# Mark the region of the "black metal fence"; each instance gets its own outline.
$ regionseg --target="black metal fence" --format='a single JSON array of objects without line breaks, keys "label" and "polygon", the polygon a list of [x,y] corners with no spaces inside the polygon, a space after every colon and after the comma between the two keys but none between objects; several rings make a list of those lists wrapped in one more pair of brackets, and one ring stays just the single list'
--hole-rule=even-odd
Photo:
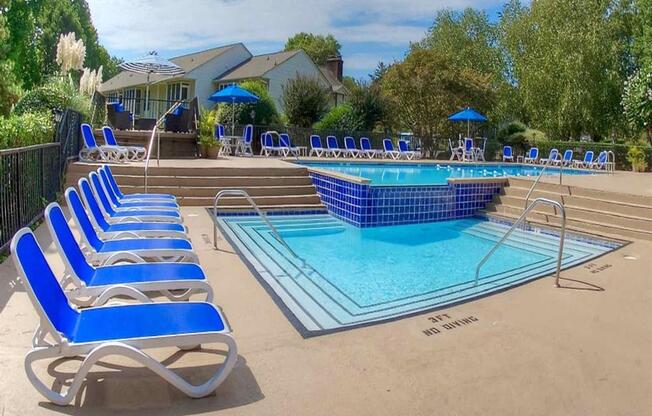
[{"label": "black metal fence", "polygon": [[32,224],[40,218],[46,205],[52,201],[56,200],[64,182],[64,175],[66,167],[66,162],[76,158],[82,145],[80,135],[81,114],[69,110],[64,112],[57,126],[53,143],[43,144],[19,148],[0,150],[0,251],[5,250],[15,232],[21,228]]}]

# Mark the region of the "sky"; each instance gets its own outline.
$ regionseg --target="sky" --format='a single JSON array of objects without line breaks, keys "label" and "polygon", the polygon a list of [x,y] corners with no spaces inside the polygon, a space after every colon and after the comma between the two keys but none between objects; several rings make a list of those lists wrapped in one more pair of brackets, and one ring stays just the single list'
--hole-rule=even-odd
[{"label": "sky", "polygon": [[167,58],[231,43],[243,42],[254,55],[282,50],[287,38],[298,32],[309,32],[317,34],[333,34],[340,43],[344,64],[344,74],[356,78],[367,78],[380,61],[387,62],[402,59],[410,43],[422,39],[431,25],[437,11],[446,8],[457,10],[472,7],[486,10],[492,19],[496,17],[504,0],[360,0],[354,1],[334,0],[101,0],[88,0],[94,24],[98,31],[100,41],[112,55],[128,60],[143,55],[152,50]]}]

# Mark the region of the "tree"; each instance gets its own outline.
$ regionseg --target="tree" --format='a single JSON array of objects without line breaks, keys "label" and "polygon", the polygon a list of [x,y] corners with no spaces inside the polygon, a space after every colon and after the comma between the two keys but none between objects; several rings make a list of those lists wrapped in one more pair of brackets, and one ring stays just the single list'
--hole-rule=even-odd
[{"label": "tree", "polygon": [[305,51],[317,65],[321,65],[325,64],[328,58],[332,56],[339,56],[341,47],[338,41],[330,34],[325,36],[321,35],[317,35],[310,33],[301,32],[289,38],[286,43],[284,49],[286,51],[301,49]]},{"label": "tree", "polygon": [[415,47],[406,57],[403,62],[394,64],[382,78],[382,90],[392,101],[392,112],[398,119],[397,127],[411,130],[416,136],[422,138],[425,148],[430,148],[435,138],[451,132],[447,116],[463,107],[471,104],[480,111],[485,111],[493,105],[494,97],[490,77],[468,68],[461,68],[454,66],[450,57],[439,52]]},{"label": "tree", "polygon": [[83,40],[87,50],[85,65],[90,68],[104,67],[104,80],[118,72],[116,59],[112,59],[104,47],[99,44],[98,36],[92,22],[87,2],[82,0],[11,0],[5,13],[10,35],[9,43],[10,47],[9,57],[14,63],[14,73],[21,81],[24,88],[29,89],[44,82],[48,76],[57,72],[58,67],[55,61],[56,47],[60,34],[72,32],[79,38]]},{"label": "tree", "polygon": [[516,117],[518,105],[512,98],[514,96],[513,87],[506,78],[507,72],[506,57],[499,45],[500,33],[497,24],[491,23],[486,12],[468,8],[463,11],[444,10],[437,13],[433,24],[430,28],[425,38],[414,46],[431,50],[447,56],[454,67],[471,69],[490,78],[492,87],[498,96],[495,107],[488,110],[489,120],[497,125],[504,120]]},{"label": "tree", "polygon": [[253,80],[241,82],[240,87],[256,95],[259,99],[258,103],[248,104],[236,104],[236,105],[224,103],[219,105],[217,113],[217,119],[219,123],[231,125],[232,120],[233,110],[235,107],[235,120],[237,124],[269,125],[278,122],[278,113],[274,101],[269,94],[266,86],[261,81]]},{"label": "tree", "polygon": [[[7,115],[13,105],[18,99],[20,92],[17,80],[13,72],[13,62],[8,57],[8,42],[10,35],[8,32],[6,19],[4,15],[0,12],[0,116]],[[0,0],[0,11],[6,8],[6,0]]]},{"label": "tree", "polygon": [[615,0],[586,1],[578,0],[537,0],[528,8],[513,0],[504,7],[500,24],[501,42],[509,56],[509,66],[518,100],[522,103],[524,118],[531,125],[542,129],[553,138],[576,138],[586,133],[596,136],[607,136],[621,121],[620,99],[622,91],[622,78],[621,34],[616,28],[621,22],[611,13]]},{"label": "tree", "polygon": [[388,100],[382,93],[380,86],[376,84],[366,83],[358,83],[356,86],[350,89],[350,94],[349,101],[362,130],[370,131],[380,124],[387,128],[390,123],[387,119],[389,104]]},{"label": "tree", "polygon": [[313,127],[317,130],[327,130],[350,131],[359,131],[362,127],[362,121],[351,104],[349,103],[345,103],[332,107]]},{"label": "tree", "polygon": [[634,0],[634,5],[635,9],[634,14],[636,16],[636,20],[634,32],[634,39],[632,48],[635,56],[641,65],[652,64],[652,0]]},{"label": "tree", "polygon": [[625,115],[630,125],[636,129],[645,131],[649,143],[652,144],[652,63],[649,63],[640,69],[629,78],[625,85],[625,89],[622,101]]},{"label": "tree", "polygon": [[323,87],[317,79],[301,75],[297,75],[297,77],[289,81],[283,88],[283,102],[286,116],[290,124],[303,127],[309,127],[319,120],[326,111],[328,106],[329,98],[328,90]]}]

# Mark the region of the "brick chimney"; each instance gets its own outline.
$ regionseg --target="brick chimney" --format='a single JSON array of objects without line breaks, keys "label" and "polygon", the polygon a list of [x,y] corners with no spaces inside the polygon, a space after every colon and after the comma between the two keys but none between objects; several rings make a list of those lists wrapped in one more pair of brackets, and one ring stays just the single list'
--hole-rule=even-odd
[{"label": "brick chimney", "polygon": [[326,66],[331,73],[341,82],[343,75],[343,61],[341,55],[333,56],[327,58]]}]

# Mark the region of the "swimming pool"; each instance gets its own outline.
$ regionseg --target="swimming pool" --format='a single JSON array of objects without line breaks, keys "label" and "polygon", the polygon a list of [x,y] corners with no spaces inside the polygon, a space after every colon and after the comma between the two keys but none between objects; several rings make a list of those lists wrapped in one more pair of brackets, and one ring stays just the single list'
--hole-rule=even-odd
[{"label": "swimming pool", "polygon": [[[390,163],[322,162],[299,162],[304,166],[329,170],[352,176],[370,180],[372,185],[441,185],[446,184],[449,178],[480,178],[514,176],[535,177],[539,175],[543,167],[532,165],[508,164],[446,164]],[[592,172],[584,170],[564,168],[563,175],[582,175],[591,174]],[[549,167],[544,174],[551,175],[559,174],[559,168]]]},{"label": "swimming pool", "polygon": [[[274,236],[258,216],[218,217],[217,221],[223,231],[299,331],[305,336],[317,335],[339,329],[393,319],[470,299],[507,288],[555,272],[558,238],[554,232],[539,229],[517,230],[483,267],[478,286],[474,285],[475,269],[478,262],[506,232],[510,225],[477,217],[457,220],[385,227],[358,228],[327,214],[313,215],[269,216],[285,241],[300,258],[294,257]],[[595,258],[619,246],[615,242],[567,234],[562,264],[564,268]]]}]

